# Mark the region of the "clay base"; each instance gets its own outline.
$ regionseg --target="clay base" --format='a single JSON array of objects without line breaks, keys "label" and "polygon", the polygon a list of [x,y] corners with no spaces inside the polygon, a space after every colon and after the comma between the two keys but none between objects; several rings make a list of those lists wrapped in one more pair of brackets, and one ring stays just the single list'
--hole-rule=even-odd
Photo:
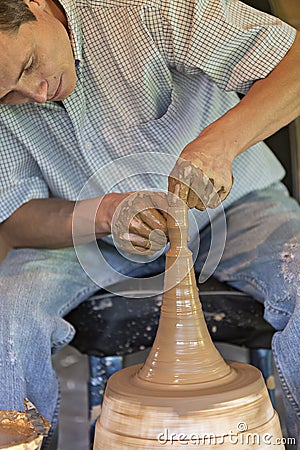
[{"label": "clay base", "polygon": [[[116,373],[109,379],[103,406],[102,413],[97,423],[94,450],[159,449],[164,448],[198,447],[202,449],[219,449],[227,450],[235,448],[240,449],[270,449],[270,443],[263,442],[264,435],[272,435],[274,439],[282,436],[277,415],[272,406],[262,377],[259,371],[253,367],[239,362],[231,362],[231,372],[217,384],[208,382],[182,386],[153,384],[139,379],[137,373],[141,366],[133,366]],[[272,442],[272,448],[285,449],[282,444],[276,445]],[[213,441],[203,441],[205,436]]]},{"label": "clay base", "polygon": [[[236,448],[239,450],[267,450],[271,448],[280,449],[285,449],[283,445],[271,445],[263,442],[262,438],[260,443],[255,435],[250,432],[241,433],[238,435],[233,435],[224,439],[216,438],[209,438],[209,433],[207,433],[206,445],[197,436],[194,441],[190,440],[186,442],[182,440],[176,443],[176,441],[172,438],[167,441],[165,440],[166,432],[164,429],[164,434],[159,436],[160,442],[146,439],[141,440],[129,437],[124,438],[118,437],[114,434],[107,432],[103,435],[98,422],[96,428],[96,434],[101,433],[101,445],[96,443],[93,450],[107,449],[108,450],[122,450],[143,449],[147,450],[169,448],[176,449],[176,450],[184,448],[197,448],[205,450],[232,450]],[[265,427],[260,429],[261,435],[269,436],[270,431],[270,427],[274,429],[278,428],[279,421],[276,412],[272,420]],[[198,435],[199,434],[194,432],[192,436]],[[171,435],[169,432],[169,438]]]}]

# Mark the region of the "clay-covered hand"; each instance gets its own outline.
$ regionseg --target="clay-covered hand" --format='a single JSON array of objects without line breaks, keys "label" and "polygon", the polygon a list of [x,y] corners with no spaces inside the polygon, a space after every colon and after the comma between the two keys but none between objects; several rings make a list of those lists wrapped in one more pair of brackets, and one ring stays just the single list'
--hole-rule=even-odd
[{"label": "clay-covered hand", "polygon": [[112,234],[117,247],[128,253],[141,253],[149,256],[164,248],[167,242],[167,231],[166,214],[168,207],[167,195],[161,192],[142,191],[138,191],[127,196],[117,207],[112,220]]},{"label": "clay-covered hand", "polygon": [[202,144],[200,137],[186,146],[175,165],[169,177],[169,191],[173,193],[183,200],[191,208],[195,207],[200,210],[208,208],[215,208],[226,198],[230,191],[233,183],[232,168],[232,161],[228,156],[214,150],[211,150]]}]

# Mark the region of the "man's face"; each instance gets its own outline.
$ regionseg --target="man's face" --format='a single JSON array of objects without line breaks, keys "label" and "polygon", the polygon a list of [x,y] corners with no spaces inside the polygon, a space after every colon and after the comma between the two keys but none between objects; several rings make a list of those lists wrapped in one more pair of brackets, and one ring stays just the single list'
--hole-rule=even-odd
[{"label": "man's face", "polygon": [[76,78],[74,59],[68,35],[62,23],[38,3],[30,0],[29,7],[38,20],[21,25],[17,34],[0,33],[0,104],[19,104],[29,102],[37,102],[42,103],[50,100],[57,101],[65,99],[75,88]]}]

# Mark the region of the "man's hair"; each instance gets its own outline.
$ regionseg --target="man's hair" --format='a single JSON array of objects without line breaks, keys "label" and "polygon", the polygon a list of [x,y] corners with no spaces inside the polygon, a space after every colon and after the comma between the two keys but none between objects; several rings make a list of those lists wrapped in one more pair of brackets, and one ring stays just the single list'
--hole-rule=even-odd
[{"label": "man's hair", "polygon": [[30,10],[27,5],[23,0],[0,0],[0,31],[10,33],[17,33],[21,25],[28,22],[36,20],[35,16]]}]

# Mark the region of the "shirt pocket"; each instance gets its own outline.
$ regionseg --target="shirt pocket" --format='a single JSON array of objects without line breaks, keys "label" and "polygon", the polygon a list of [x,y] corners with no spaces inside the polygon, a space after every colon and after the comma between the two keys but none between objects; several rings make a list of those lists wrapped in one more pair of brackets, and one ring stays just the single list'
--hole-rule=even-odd
[{"label": "shirt pocket", "polygon": [[160,150],[169,152],[170,146],[172,143],[172,137],[174,137],[178,130],[178,111],[171,95],[170,102],[166,106],[162,114],[152,119],[142,121],[131,124],[127,128],[127,134],[131,141],[131,146],[132,152],[139,151],[152,151],[156,152]]}]

